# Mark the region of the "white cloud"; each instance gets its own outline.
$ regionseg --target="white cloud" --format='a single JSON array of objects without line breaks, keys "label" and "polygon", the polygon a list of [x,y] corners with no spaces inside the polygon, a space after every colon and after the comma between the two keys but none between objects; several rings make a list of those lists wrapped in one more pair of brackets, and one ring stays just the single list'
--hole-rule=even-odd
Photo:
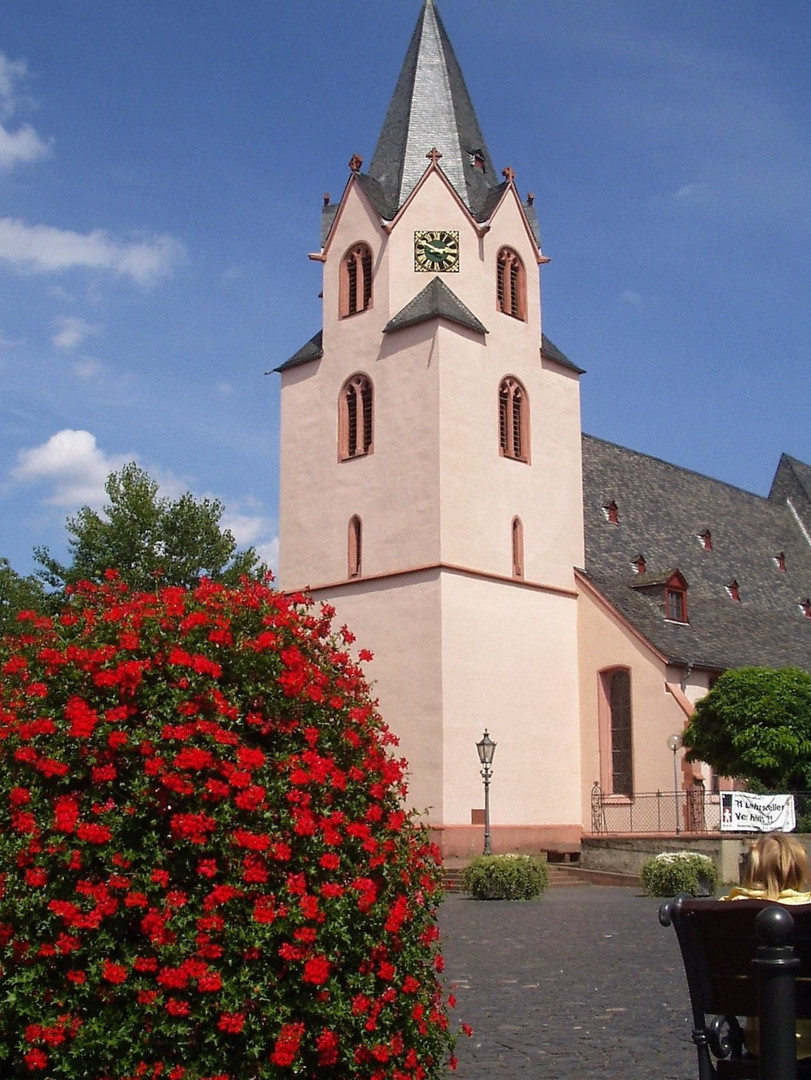
[{"label": "white cloud", "polygon": [[17,456],[18,463],[12,474],[18,483],[36,485],[43,484],[49,486],[49,493],[43,501],[48,505],[75,508],[85,505],[100,507],[106,500],[104,485],[109,473],[119,469],[128,462],[134,460],[134,455],[107,455],[98,447],[95,435],[85,430],[63,429],[39,446],[20,450]]},{"label": "white cloud", "polygon": [[33,163],[50,155],[52,143],[43,141],[33,128],[28,124],[24,124],[14,132],[10,131],[0,123],[0,168],[4,171],[10,171],[17,165],[23,163]]},{"label": "white cloud", "polygon": [[100,327],[89,323],[81,318],[73,316],[60,316],[55,321],[57,329],[52,338],[52,344],[58,348],[68,350],[73,350],[90,336],[99,335]]},{"label": "white cloud", "polygon": [[0,221],[0,259],[21,270],[37,273],[53,273],[79,268],[108,271],[130,279],[138,285],[149,286],[171,274],[184,257],[184,247],[179,241],[169,235],[159,235],[150,239],[122,241],[111,238],[103,229],[84,234],[43,225],[29,226],[18,220],[3,217]]},{"label": "white cloud", "polygon": [[90,357],[85,357],[73,363],[73,370],[76,376],[82,379],[89,379],[103,374],[107,371],[107,367],[100,360]]},{"label": "white cloud", "polygon": [[4,53],[0,52],[0,170],[11,171],[17,164],[34,162],[48,156],[51,151],[51,141],[43,140],[29,123],[24,123],[14,131],[10,130],[7,123],[23,104],[29,103],[18,93],[18,85],[28,77],[26,62],[21,60],[11,61]]},{"label": "white cloud", "polygon": [[709,187],[706,183],[701,182],[684,185],[673,193],[672,198],[679,201],[705,201],[710,193]]},{"label": "white cloud", "polygon": [[275,572],[278,566],[279,538],[273,534],[271,520],[261,514],[231,513],[226,512],[222,519],[222,525],[231,531],[239,547],[253,546],[262,560]]}]

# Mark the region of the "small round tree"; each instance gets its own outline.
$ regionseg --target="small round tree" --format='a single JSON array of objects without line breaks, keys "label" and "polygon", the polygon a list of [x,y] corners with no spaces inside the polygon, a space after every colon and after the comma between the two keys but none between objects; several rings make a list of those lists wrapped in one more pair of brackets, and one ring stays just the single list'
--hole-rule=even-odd
[{"label": "small round tree", "polygon": [[403,805],[404,763],[392,756],[393,738],[377,713],[361,671],[346,653],[351,634],[331,631],[331,615],[253,581],[234,589],[210,583],[132,595],[112,574],[103,586],[81,585],[59,618],[31,615],[0,649],[0,1077],[214,1080],[290,1077],[430,1080],[443,1075],[453,1043],[439,972],[443,970],[436,921],[440,871],[435,848]]},{"label": "small round tree", "polygon": [[686,761],[705,761],[721,775],[737,777],[762,785],[768,789],[789,791],[808,788],[811,781],[811,674],[799,669],[741,668],[727,671],[720,677],[711,691],[699,701],[684,733],[684,742],[688,749]]}]

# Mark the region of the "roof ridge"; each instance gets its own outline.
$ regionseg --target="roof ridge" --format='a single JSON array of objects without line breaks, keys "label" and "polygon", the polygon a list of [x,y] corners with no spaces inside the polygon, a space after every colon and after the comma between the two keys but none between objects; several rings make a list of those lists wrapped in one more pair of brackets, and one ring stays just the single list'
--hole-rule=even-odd
[{"label": "roof ridge", "polygon": [[677,465],[655,455],[636,450],[597,436],[582,432],[582,439],[609,446],[622,451],[627,454],[646,459],[671,468],[679,472],[697,477],[731,490],[736,491],[753,498],[761,500],[766,504],[770,501],[768,497],[749,490],[740,486],[688,467]]}]

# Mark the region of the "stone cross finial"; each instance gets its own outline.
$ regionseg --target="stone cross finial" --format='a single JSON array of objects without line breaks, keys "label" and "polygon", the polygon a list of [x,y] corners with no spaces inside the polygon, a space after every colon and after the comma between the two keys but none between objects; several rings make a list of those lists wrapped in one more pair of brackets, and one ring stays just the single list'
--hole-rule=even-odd
[{"label": "stone cross finial", "polygon": [[502,172],[502,174],[508,182],[512,183],[515,178],[515,173],[512,167],[507,166]]},{"label": "stone cross finial", "polygon": [[433,164],[437,164],[440,159],[442,158],[442,154],[434,147],[426,156]]},{"label": "stone cross finial", "polygon": [[352,172],[355,173],[359,173],[363,164],[363,160],[358,154],[354,154],[351,159],[349,163],[349,167]]}]

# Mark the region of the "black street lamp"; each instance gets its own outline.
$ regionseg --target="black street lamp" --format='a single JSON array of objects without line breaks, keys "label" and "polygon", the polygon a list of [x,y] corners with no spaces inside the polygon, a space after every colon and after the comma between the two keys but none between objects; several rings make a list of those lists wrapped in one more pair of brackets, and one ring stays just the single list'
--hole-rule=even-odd
[{"label": "black street lamp", "polygon": [[667,747],[672,751],[673,756],[674,793],[676,818],[675,823],[675,831],[678,836],[680,832],[679,813],[679,801],[677,771],[677,754],[683,743],[682,737],[678,734],[674,733],[667,738]]},{"label": "black street lamp", "polygon": [[485,799],[484,816],[485,826],[483,855],[491,855],[490,815],[489,800],[489,789],[494,753],[497,744],[491,740],[486,728],[483,737],[476,745],[479,759],[482,766],[481,773],[484,785],[484,795]]}]

